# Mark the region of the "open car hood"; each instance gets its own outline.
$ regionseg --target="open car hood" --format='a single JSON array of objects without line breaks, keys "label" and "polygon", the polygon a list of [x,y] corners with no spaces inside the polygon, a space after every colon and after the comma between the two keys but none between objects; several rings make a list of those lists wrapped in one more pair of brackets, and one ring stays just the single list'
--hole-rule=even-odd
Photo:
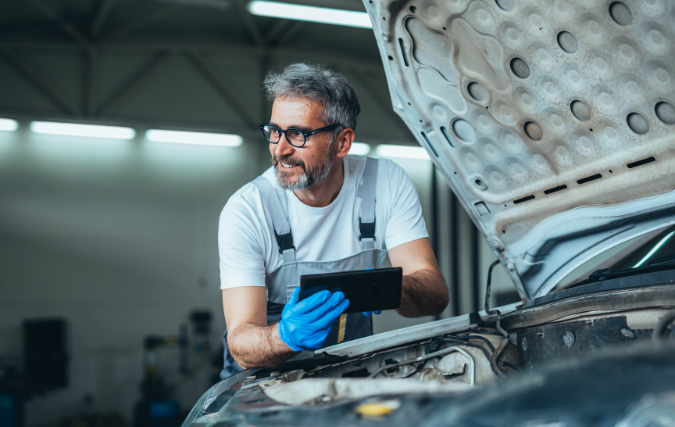
[{"label": "open car hood", "polygon": [[675,223],[675,14],[675,3],[664,0],[622,1],[553,0],[545,2],[513,0],[364,0],[381,54],[394,107],[440,171],[508,271],[522,298],[527,300],[544,295],[573,270],[603,251],[647,232]]}]

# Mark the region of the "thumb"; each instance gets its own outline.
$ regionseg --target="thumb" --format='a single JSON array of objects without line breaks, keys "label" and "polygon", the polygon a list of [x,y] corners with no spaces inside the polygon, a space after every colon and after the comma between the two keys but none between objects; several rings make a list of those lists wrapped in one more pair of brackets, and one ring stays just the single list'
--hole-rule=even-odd
[{"label": "thumb", "polygon": [[288,304],[292,306],[293,306],[298,303],[300,291],[300,287],[296,287],[293,291],[287,303]]}]

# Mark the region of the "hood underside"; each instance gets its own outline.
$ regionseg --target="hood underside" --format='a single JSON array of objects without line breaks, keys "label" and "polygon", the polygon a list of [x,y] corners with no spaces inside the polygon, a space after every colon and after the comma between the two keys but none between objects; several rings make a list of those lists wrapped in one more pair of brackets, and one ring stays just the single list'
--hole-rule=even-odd
[{"label": "hood underside", "polygon": [[461,0],[365,1],[383,60],[394,107],[441,172],[508,271],[524,300],[547,294],[567,274],[596,255],[629,239],[675,223],[675,70],[675,3],[666,0],[584,1]]}]

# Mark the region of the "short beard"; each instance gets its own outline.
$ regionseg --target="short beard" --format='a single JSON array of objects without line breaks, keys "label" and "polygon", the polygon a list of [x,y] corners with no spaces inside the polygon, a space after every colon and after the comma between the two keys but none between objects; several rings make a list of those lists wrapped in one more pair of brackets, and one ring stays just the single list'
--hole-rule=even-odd
[{"label": "short beard", "polygon": [[[289,156],[281,157],[273,156],[274,169],[277,180],[281,188],[285,190],[296,191],[308,188],[324,179],[328,175],[332,168],[333,164],[333,157],[332,153],[335,139],[331,139],[333,140],[328,144],[323,161],[318,165],[307,169],[303,161],[299,159],[295,159]],[[290,174],[279,170],[278,163],[284,163],[297,166],[301,166],[304,172],[298,179],[293,182]]]}]

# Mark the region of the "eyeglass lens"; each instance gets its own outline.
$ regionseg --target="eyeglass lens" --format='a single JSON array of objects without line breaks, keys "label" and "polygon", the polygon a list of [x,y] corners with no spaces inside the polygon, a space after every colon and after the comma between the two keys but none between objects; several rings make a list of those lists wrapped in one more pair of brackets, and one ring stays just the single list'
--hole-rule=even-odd
[{"label": "eyeglass lens", "polygon": [[[304,145],[305,141],[305,135],[299,130],[289,129],[285,132],[290,143],[295,146],[300,146]],[[280,141],[282,134],[276,127],[269,125],[263,127],[263,132],[268,141],[272,143],[277,143]]]}]

